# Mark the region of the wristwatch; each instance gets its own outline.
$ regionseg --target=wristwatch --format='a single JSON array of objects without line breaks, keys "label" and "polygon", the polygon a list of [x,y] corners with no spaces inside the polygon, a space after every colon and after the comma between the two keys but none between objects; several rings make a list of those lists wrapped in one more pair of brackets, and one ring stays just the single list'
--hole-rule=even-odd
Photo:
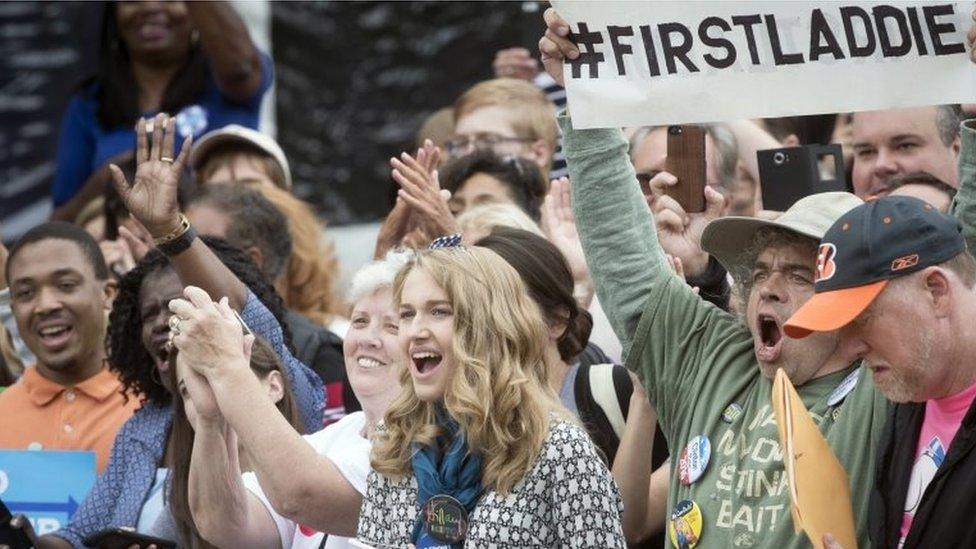
[{"label": "wristwatch", "polygon": [[180,226],[172,232],[162,237],[154,239],[155,247],[168,256],[174,256],[183,252],[188,249],[197,237],[197,233],[190,223],[186,216],[180,213]]}]

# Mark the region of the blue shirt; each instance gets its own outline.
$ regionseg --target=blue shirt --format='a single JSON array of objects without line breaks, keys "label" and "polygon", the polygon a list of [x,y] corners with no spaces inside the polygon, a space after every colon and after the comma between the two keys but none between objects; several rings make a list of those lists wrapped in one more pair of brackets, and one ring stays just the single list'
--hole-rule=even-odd
[{"label": "blue shirt", "polygon": [[[81,188],[89,177],[109,160],[123,152],[134,150],[136,141],[134,126],[128,125],[111,128],[103,128],[97,118],[97,105],[93,87],[77,94],[73,97],[63,117],[58,147],[56,171],[52,189],[52,195],[55,207],[62,205],[72,198]],[[261,101],[272,80],[272,60],[261,52],[262,81],[259,89],[252,98],[243,104],[229,99],[222,95],[212,74],[208,71],[205,91],[195,102],[185,107],[175,115],[177,131],[175,143],[174,157],[178,154],[185,138],[191,134],[196,138],[210,130],[234,123],[257,130]],[[144,117],[154,116],[158,112],[145,112]]]},{"label": "blue shirt", "polygon": [[[107,527],[135,526],[155,480],[157,469],[165,454],[165,445],[172,420],[172,405],[147,402],[123,425],[116,436],[108,465],[67,525],[53,534],[71,543],[74,548],[83,549],[82,539]],[[307,431],[311,433],[322,429],[325,395],[323,383],[317,374],[292,356],[285,345],[281,328],[273,314],[250,292],[241,316],[253,332],[266,340],[281,358],[292,385],[293,393]]]}]

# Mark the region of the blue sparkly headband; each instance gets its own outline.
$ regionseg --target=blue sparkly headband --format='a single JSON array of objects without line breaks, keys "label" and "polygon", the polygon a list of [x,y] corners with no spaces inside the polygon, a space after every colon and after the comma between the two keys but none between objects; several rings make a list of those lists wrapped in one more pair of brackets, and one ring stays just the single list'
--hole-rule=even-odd
[{"label": "blue sparkly headband", "polygon": [[444,248],[461,247],[461,243],[462,237],[461,233],[456,233],[450,235],[439,237],[435,239],[429,244],[428,249],[432,250]]}]

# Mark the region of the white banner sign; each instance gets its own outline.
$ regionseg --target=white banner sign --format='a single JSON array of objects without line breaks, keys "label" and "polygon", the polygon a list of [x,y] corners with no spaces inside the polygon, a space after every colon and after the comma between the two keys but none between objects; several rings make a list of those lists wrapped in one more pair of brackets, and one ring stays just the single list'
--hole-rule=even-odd
[{"label": "white banner sign", "polygon": [[747,118],[858,111],[906,106],[976,102],[976,65],[969,61],[965,35],[972,24],[973,2],[764,2],[676,1],[654,2],[599,1],[585,2],[553,0],[554,7],[569,24],[582,55],[565,64],[565,79],[574,126],[584,128],[709,122]]}]

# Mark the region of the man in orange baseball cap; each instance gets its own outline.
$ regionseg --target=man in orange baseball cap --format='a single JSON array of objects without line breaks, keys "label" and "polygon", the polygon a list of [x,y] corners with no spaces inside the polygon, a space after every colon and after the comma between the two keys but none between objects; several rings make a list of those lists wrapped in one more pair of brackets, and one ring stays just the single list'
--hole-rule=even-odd
[{"label": "man in orange baseball cap", "polygon": [[976,261],[968,251],[958,220],[911,196],[890,196],[859,206],[839,218],[827,231],[818,250],[815,293],[786,323],[783,330],[792,338],[804,337],[813,332],[841,330],[841,344],[855,350],[872,372],[876,388],[896,404],[882,433],[868,523],[874,547],[976,546],[976,525],[968,511],[976,500],[976,311]]}]

